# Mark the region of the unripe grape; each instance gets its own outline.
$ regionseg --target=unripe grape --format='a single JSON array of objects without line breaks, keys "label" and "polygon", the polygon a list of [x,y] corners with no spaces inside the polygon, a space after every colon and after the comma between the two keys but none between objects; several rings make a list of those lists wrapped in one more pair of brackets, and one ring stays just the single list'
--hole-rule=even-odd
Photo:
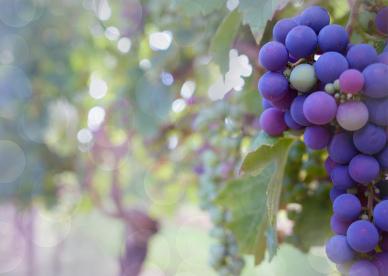
[{"label": "unripe grape", "polygon": [[308,64],[300,64],[293,69],[290,76],[290,82],[293,87],[297,90],[301,92],[307,92],[311,90],[314,86],[316,83],[317,79],[315,73],[314,67],[312,65]]},{"label": "unripe grape", "polygon": [[368,110],[364,103],[355,101],[350,101],[339,105],[336,116],[338,124],[344,129],[350,131],[355,131],[362,128],[367,123],[369,116]]}]

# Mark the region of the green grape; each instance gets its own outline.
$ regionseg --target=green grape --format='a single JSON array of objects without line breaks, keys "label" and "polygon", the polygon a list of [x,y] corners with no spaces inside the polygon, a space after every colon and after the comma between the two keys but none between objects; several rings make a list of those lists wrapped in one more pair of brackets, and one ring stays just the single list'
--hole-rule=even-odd
[{"label": "green grape", "polygon": [[312,65],[308,64],[300,64],[295,67],[292,71],[290,75],[290,81],[292,86],[297,90],[301,92],[305,92],[309,91],[313,88],[317,81],[317,77],[316,77],[314,68]]}]

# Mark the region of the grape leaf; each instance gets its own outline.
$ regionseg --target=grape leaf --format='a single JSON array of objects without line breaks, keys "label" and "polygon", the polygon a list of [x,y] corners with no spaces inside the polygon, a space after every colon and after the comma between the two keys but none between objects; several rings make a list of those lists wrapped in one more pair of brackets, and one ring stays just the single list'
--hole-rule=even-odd
[{"label": "grape leaf", "polygon": [[218,28],[211,42],[210,49],[210,53],[212,56],[215,63],[219,65],[222,74],[224,74],[228,71],[229,65],[229,54],[230,46],[233,42],[240,27],[241,21],[241,17],[239,12],[236,10],[226,16]]},{"label": "grape leaf", "polygon": [[261,132],[253,143],[255,148],[252,152],[247,155],[242,165],[241,169],[242,177],[228,182],[225,188],[220,194],[217,200],[219,204],[231,210],[233,219],[229,227],[235,235],[241,248],[242,253],[251,254],[255,255],[256,263],[259,263],[264,257],[266,247],[270,254],[270,259],[276,254],[277,242],[277,238],[275,233],[276,225],[276,219],[283,180],[285,165],[289,149],[294,139],[285,137],[276,139],[269,136]]},{"label": "grape leaf", "polygon": [[188,17],[203,16],[207,15],[219,9],[225,4],[225,0],[194,0],[196,1],[190,0],[174,0],[172,3],[183,15]]},{"label": "grape leaf", "polygon": [[239,9],[243,16],[243,23],[249,25],[254,36],[257,42],[260,41],[263,34],[268,21],[271,19],[280,1],[281,0],[240,0]]}]

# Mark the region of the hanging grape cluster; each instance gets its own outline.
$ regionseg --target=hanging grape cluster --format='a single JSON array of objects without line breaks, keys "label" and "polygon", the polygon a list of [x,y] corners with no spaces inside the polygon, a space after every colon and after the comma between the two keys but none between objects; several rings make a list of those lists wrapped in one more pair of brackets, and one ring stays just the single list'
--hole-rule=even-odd
[{"label": "hanging grape cluster", "polygon": [[[327,149],[328,155],[325,166],[333,184],[330,196],[333,203],[333,215],[331,219],[331,228],[335,235],[327,241],[326,252],[329,259],[337,264],[338,270],[345,275],[357,276],[361,275],[376,276],[388,275],[388,183],[385,179],[385,173],[388,168],[387,128],[388,124],[388,49],[379,55],[374,47],[368,44],[350,44],[348,31],[342,26],[330,23],[330,16],[326,9],[318,6],[313,6],[306,9],[298,16],[277,21],[273,29],[273,41],[266,43],[259,52],[259,63],[268,71],[259,79],[258,88],[263,99],[263,112],[260,118],[261,128],[271,136],[281,136],[286,131],[303,134],[303,140],[307,147],[313,150]],[[388,34],[388,6],[377,12],[375,28],[383,34]]]},{"label": "hanging grape cluster", "polygon": [[220,190],[224,187],[225,181],[233,176],[234,170],[238,161],[236,158],[239,154],[242,135],[242,125],[241,125],[243,110],[238,106],[229,105],[226,101],[217,101],[212,108],[206,109],[199,113],[194,123],[194,128],[202,133],[206,133],[205,143],[199,151],[200,160],[195,169],[196,173],[200,175],[200,189],[199,189],[201,204],[201,208],[209,213],[213,224],[210,235],[216,242],[210,248],[210,265],[217,271],[220,276],[229,276],[240,275],[244,265],[244,260],[239,254],[239,250],[236,239],[230,230],[226,226],[231,219],[231,213],[226,209],[215,204],[214,200],[217,196]]}]

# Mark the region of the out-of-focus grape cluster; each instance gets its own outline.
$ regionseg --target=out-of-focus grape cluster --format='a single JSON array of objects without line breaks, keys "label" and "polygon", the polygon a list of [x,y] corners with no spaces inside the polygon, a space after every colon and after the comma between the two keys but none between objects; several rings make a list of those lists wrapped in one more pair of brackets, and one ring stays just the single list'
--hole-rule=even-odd
[{"label": "out-of-focus grape cluster", "polygon": [[[261,128],[271,136],[282,136],[288,129],[292,134],[302,135],[307,148],[314,150],[327,149],[329,156],[326,161],[325,167],[334,185],[329,195],[333,203],[334,214],[331,219],[331,227],[335,235],[326,243],[326,251],[330,260],[336,263],[340,272],[347,275],[387,275],[388,265],[387,237],[388,227],[388,214],[387,185],[384,173],[388,168],[387,128],[388,122],[388,48],[379,54],[374,47],[368,44],[350,44],[348,30],[338,24],[330,24],[330,16],[326,9],[318,6],[313,6],[306,9],[299,15],[293,18],[282,19],[276,23],[273,29],[273,40],[263,45],[259,53],[259,63],[268,71],[259,79],[258,88],[263,99],[264,111],[260,118]],[[376,29],[383,34],[388,34],[388,7],[384,7],[377,14],[375,21]]]}]

